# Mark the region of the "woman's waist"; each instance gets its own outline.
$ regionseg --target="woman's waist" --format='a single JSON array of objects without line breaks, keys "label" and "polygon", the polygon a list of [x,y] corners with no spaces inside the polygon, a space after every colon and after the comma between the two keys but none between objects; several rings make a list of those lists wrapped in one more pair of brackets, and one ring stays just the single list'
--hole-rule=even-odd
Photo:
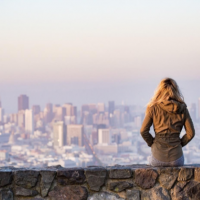
[{"label": "woman's waist", "polygon": [[175,134],[156,134],[155,136],[154,143],[157,144],[155,143],[160,143],[160,145],[165,145],[176,146],[181,144],[181,141],[179,135],[181,134],[177,134],[177,133]]},{"label": "woman's waist", "polygon": [[155,136],[156,139],[163,138],[176,138],[174,139],[179,138],[180,140],[180,133],[178,132],[176,133],[156,133]]}]

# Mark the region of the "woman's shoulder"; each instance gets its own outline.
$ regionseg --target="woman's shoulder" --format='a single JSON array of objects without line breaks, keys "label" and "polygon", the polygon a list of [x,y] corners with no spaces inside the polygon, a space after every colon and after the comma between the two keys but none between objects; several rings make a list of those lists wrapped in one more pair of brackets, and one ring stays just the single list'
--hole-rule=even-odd
[{"label": "woman's shoulder", "polygon": [[155,104],[150,106],[148,105],[146,109],[146,113],[149,113],[152,117],[153,115],[153,114],[157,108],[157,105]]}]

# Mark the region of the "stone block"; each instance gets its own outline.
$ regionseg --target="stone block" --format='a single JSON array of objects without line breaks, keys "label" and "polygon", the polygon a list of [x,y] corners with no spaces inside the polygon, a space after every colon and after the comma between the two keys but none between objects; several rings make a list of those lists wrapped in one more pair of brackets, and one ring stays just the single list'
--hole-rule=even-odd
[{"label": "stone block", "polygon": [[114,179],[122,179],[131,178],[133,176],[133,172],[132,172],[131,168],[130,168],[119,166],[116,167],[115,165],[113,168],[112,166],[109,170],[108,168],[109,178]]},{"label": "stone block", "polygon": [[38,171],[30,170],[25,170],[21,171],[15,171],[14,176],[14,181],[16,185],[26,188],[31,188],[35,186],[38,180],[39,173]]},{"label": "stone block", "polygon": [[87,200],[88,194],[88,192],[86,188],[82,186],[75,186],[75,185],[73,186],[56,187],[55,186],[54,190],[50,191],[49,194],[50,200]]},{"label": "stone block", "polygon": [[193,170],[195,169],[191,168],[181,168],[181,169],[178,176],[178,181],[186,181],[191,179],[193,175]]},{"label": "stone block", "polygon": [[195,168],[194,173],[194,177],[195,181],[196,181],[200,182],[200,168]]},{"label": "stone block", "polygon": [[16,186],[15,191],[15,195],[18,196],[32,197],[37,195],[38,193],[38,191],[30,189],[23,188],[23,187]]},{"label": "stone block", "polygon": [[86,179],[90,189],[94,191],[99,191],[100,189],[105,183],[106,178],[107,174],[107,170],[105,168],[101,167],[90,167],[86,169],[85,168],[85,173]]},{"label": "stone block", "polygon": [[56,172],[54,171],[42,171],[40,172],[41,176],[40,187],[42,197],[48,196],[47,195],[48,193],[53,181],[56,174]]},{"label": "stone block", "polygon": [[0,192],[0,200],[14,200],[13,193],[10,189],[1,189]]},{"label": "stone block", "polygon": [[186,194],[185,196],[184,188],[187,184],[188,183],[184,181],[182,182],[177,182],[177,183],[171,190],[171,196],[173,200],[178,200],[187,199]]},{"label": "stone block", "polygon": [[90,200],[124,200],[126,199],[122,198],[119,196],[115,194],[107,192],[99,192],[101,193],[96,193],[92,195],[87,199]]},{"label": "stone block", "polygon": [[1,187],[11,184],[13,177],[12,171],[0,171],[0,187]]},{"label": "stone block", "polygon": [[140,191],[138,190],[126,190],[126,200],[140,200]]},{"label": "stone block", "polygon": [[151,188],[155,185],[156,181],[156,180],[158,176],[157,172],[153,171],[155,170],[149,169],[138,169],[136,170],[135,171],[135,183],[140,187],[144,189],[149,189]]},{"label": "stone block", "polygon": [[57,178],[58,182],[60,185],[64,185],[65,187],[65,185],[82,184],[85,182],[85,178],[84,169],[82,168],[71,168],[67,169],[59,169],[57,172]]},{"label": "stone block", "polygon": [[179,169],[175,168],[161,168],[160,171],[160,175],[158,179],[159,183],[160,181],[161,186],[162,186],[167,189],[171,189],[177,179],[179,173]]},{"label": "stone block", "polygon": [[155,187],[157,188],[153,188],[152,191],[152,199],[159,200],[171,200],[170,196],[167,189],[166,189],[162,187]]},{"label": "stone block", "polygon": [[195,181],[191,181],[185,188],[184,191],[187,196],[188,197],[193,200],[200,200],[200,183],[194,182]]},{"label": "stone block", "polygon": [[114,182],[110,182],[109,185],[109,189],[115,192],[121,192],[127,189],[129,189],[133,187],[133,184],[127,181],[116,181]]}]

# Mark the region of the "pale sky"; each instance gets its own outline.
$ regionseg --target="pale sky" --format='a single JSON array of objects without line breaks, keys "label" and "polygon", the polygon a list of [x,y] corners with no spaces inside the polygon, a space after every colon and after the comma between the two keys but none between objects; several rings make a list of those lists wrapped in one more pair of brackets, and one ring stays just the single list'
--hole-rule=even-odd
[{"label": "pale sky", "polygon": [[200,79],[200,1],[198,0],[126,0],[8,0],[0,0],[0,83],[50,82],[75,81],[90,81],[94,82],[109,81],[126,81],[147,79],[159,80],[164,77],[169,76],[182,80]]}]

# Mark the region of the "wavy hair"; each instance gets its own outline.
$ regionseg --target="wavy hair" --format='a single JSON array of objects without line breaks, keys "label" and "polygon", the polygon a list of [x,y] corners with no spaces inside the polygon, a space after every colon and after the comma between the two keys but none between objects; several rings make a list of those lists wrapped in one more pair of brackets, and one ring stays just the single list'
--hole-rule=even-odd
[{"label": "wavy hair", "polygon": [[165,100],[175,100],[181,103],[184,103],[184,98],[176,82],[176,81],[171,78],[166,78],[162,80],[161,81],[156,90],[155,91],[154,95],[150,101],[147,105],[147,107],[151,107],[156,104],[158,104]]}]

